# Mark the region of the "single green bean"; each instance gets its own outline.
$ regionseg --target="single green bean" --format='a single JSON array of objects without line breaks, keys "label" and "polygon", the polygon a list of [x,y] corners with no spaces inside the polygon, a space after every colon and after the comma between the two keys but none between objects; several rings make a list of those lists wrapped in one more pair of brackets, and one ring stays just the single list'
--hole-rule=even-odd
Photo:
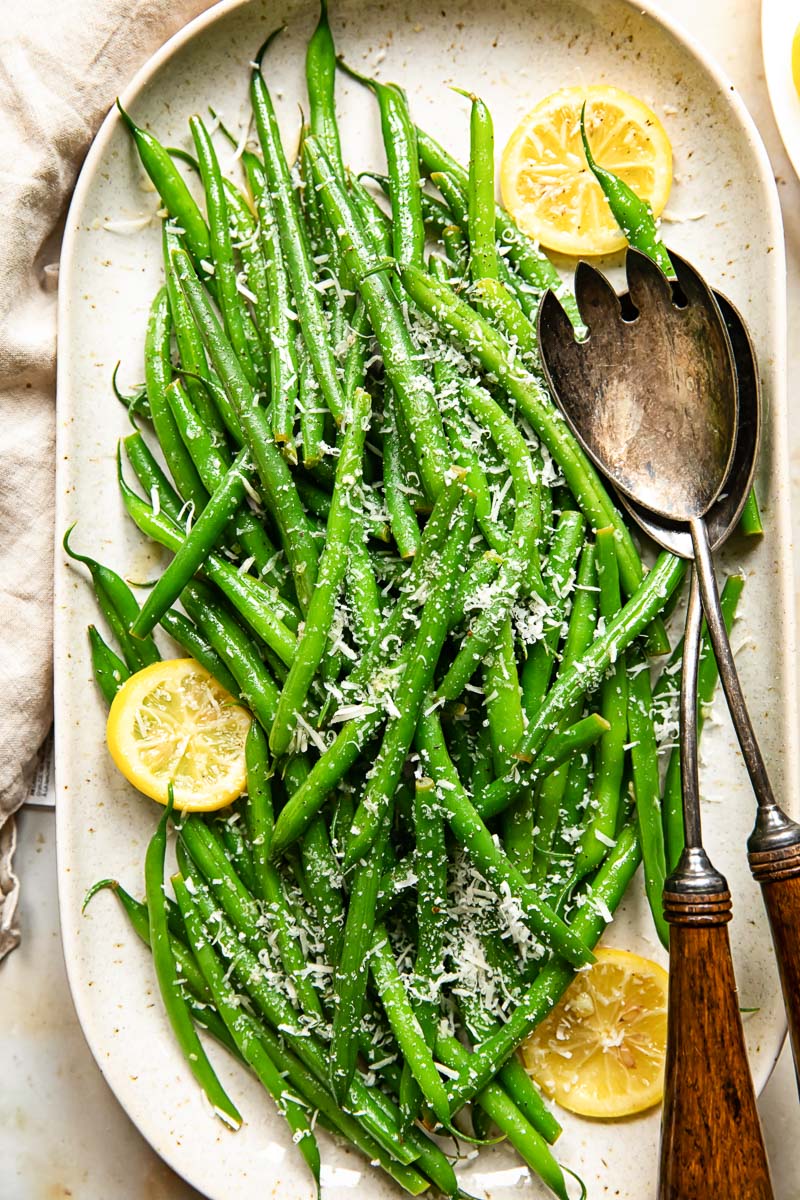
[{"label": "single green bean", "polygon": [[132,635],[140,638],[150,633],[166,611],[179,596],[188,582],[205,561],[208,554],[217,543],[245,497],[245,475],[249,468],[249,451],[242,450],[209,500],[191,530],[182,542],[171,563],[156,583],[131,628]]},{"label": "single green bean", "polygon": [[218,1116],[233,1128],[241,1126],[241,1116],[220,1084],[198,1037],[180,987],[167,924],[166,901],[164,890],[164,868],[168,825],[172,812],[174,799],[170,783],[168,803],[147,850],[145,862],[145,881],[151,946],[156,977],[166,1013],[180,1047],[192,1072]]},{"label": "single green bean", "polygon": [[176,487],[185,501],[192,504],[197,514],[204,508],[208,496],[181,439],[164,394],[172,379],[170,344],[172,325],[166,288],[160,288],[151,307],[145,340],[145,376],[147,392],[154,428]]},{"label": "single green bean", "polygon": [[636,804],[635,809],[644,866],[645,887],[657,934],[665,948],[669,949],[669,927],[663,916],[662,896],[666,874],[666,860],[660,798],[660,786],[658,762],[658,750],[653,722],[653,703],[649,669],[646,659],[641,655],[632,656],[628,679],[628,727],[631,746],[631,761]]},{"label": "single green bean", "polygon": [[[613,843],[620,803],[628,736],[628,690],[626,657],[624,651],[615,658],[611,672],[604,677],[600,689],[600,710],[610,727],[601,737],[597,747],[594,782],[587,812],[587,824],[580,843],[575,868],[575,875],[586,874],[596,869]],[[621,601],[614,531],[608,528],[597,531],[596,542],[600,615],[607,624],[619,613]]]},{"label": "single green bean", "polygon": [[128,671],[134,672],[161,659],[153,638],[136,639],[130,636],[129,629],[138,616],[139,606],[129,587],[117,573],[88,556],[81,555],[72,550],[69,540],[75,525],[65,532],[62,543],[64,550],[73,561],[81,562],[90,572],[96,598],[103,614],[122,651]]},{"label": "single green bean", "polygon": [[196,262],[208,261],[211,253],[209,231],[201,212],[179,172],[176,168],[169,153],[152,134],[136,125],[117,99],[117,106],[122,118],[133,138],[143,166],[159,193],[166,209],[182,228],[189,249]]},{"label": "single green bean", "polygon": [[238,695],[238,685],[220,657],[213,649],[210,643],[184,614],[172,609],[163,614],[160,624],[173,640],[184,649],[214,676],[217,682],[232,695]]},{"label": "single green bean", "polygon": [[106,702],[110,705],[119,689],[131,674],[126,665],[104,641],[94,626],[90,624],[88,628],[93,672],[97,683]]}]

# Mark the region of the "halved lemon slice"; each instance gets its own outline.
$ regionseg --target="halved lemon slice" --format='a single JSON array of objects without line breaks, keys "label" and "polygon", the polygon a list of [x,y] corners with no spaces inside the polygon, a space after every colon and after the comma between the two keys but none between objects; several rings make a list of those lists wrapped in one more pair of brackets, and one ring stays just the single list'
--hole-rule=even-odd
[{"label": "halved lemon slice", "polygon": [[655,113],[636,97],[609,85],[565,88],[549,95],[527,114],[510,138],[504,150],[499,174],[504,205],[525,232],[551,250],[574,256],[592,256],[616,252],[627,243],[611,213],[602,190],[587,164],[580,138],[580,111],[585,100],[587,136],[595,161],[623,179],[641,199],[648,201],[656,217],[665,209],[672,181],[672,150],[667,134]]},{"label": "halved lemon slice", "polygon": [[245,743],[252,716],[194,659],[173,659],[154,663],[133,675],[118,691],[112,703],[107,722],[107,745],[117,767],[136,788],[163,805],[167,803],[169,782],[173,783],[176,809],[187,811],[212,811],[228,805],[246,789]]},{"label": "halved lemon slice", "polygon": [[598,1118],[616,1118],[637,1113],[660,1102],[663,1092],[664,1064],[666,1045],[668,975],[659,964],[622,950],[602,949],[595,951],[597,962],[587,969],[580,971],[552,1013],[545,1019],[523,1046],[523,1056],[527,1069],[542,1088],[564,1108],[580,1115]]},{"label": "halved lemon slice", "polygon": [[792,76],[796,92],[800,95],[800,25],[798,25],[793,36],[792,49]]}]

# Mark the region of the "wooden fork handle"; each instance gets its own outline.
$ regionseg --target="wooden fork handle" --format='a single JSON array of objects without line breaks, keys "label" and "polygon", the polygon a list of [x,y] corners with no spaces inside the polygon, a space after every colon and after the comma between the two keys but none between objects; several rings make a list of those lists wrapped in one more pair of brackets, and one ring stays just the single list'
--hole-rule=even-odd
[{"label": "wooden fork handle", "polygon": [[671,926],[668,1027],[658,1200],[772,1200],[773,1195],[740,1016],[727,927],[731,914],[731,898],[724,880],[718,875],[717,891],[691,894],[664,889],[664,916]]},{"label": "wooden fork handle", "polygon": [[764,902],[767,911],[781,982],[796,1072],[800,1071],[800,845],[794,844],[760,852],[750,852],[749,859],[754,878],[760,883]]}]

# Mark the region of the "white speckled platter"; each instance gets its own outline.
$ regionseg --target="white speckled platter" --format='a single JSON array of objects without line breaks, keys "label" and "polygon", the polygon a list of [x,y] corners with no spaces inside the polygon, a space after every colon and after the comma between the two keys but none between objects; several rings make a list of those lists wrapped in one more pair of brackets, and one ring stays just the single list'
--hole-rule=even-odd
[{"label": "white speckled platter", "polygon": [[[666,239],[742,309],[751,330],[760,361],[767,417],[758,488],[769,536],[759,545],[730,544],[725,562],[737,560],[748,579],[733,640],[778,794],[797,813],[797,719],[784,366],[785,317],[784,260],[780,214],[770,167],[757,133],[732,87],[688,40],[646,9],[622,0],[517,0],[380,3],[340,0],[331,13],[337,45],[355,65],[403,83],[419,122],[464,159],[468,126],[463,101],[447,88],[452,83],[479,91],[493,109],[499,147],[527,108],[558,86],[608,81],[641,96],[659,112],[674,146],[676,180],[667,213]],[[143,854],[154,825],[154,807],[124,784],[104,750],[104,711],[91,679],[85,628],[96,617],[91,593],[57,546],[55,628],[59,891],[65,956],[78,1016],[98,1064],[133,1121],[171,1166],[212,1200],[312,1200],[312,1185],[269,1101],[254,1082],[213,1046],[210,1053],[246,1118],[242,1131],[232,1135],[215,1120],[181,1062],[163,1017],[147,952],[134,940],[110,895],[99,895],[84,918],[79,910],[87,886],[110,874],[141,895]],[[112,367],[121,358],[123,382],[139,379],[147,306],[160,280],[159,223],[139,220],[156,212],[121,124],[114,114],[104,124],[84,166],[67,223],[60,283],[57,532],[77,520],[74,543],[136,580],[151,577],[160,552],[145,545],[123,515],[114,480],[113,450],[128,421],[109,388]],[[281,7],[258,0],[217,5],[156,54],[122,96],[137,121],[151,125],[166,143],[186,144],[188,116],[212,103],[235,126],[246,109],[247,63],[267,32],[284,19],[289,29],[269,56],[269,77],[288,147],[296,140],[303,89],[303,49],[316,17],[306,0],[289,0]],[[702,743],[707,840],[714,862],[727,874],[734,896],[733,946],[742,1006],[754,1075],[763,1087],[783,1038],[784,1021],[765,919],[745,862],[744,843],[752,823],[752,799],[723,707],[718,701]],[[654,1112],[611,1125],[565,1117],[558,1157],[587,1180],[590,1196],[638,1200],[654,1194],[659,1115]],[[461,1172],[468,1192],[495,1200],[544,1197],[545,1190],[506,1148],[485,1149]],[[382,162],[376,109],[360,89],[341,79],[338,96],[346,158],[357,168]],[[322,1135],[325,1197],[335,1200],[357,1195],[382,1200],[401,1194],[351,1153]],[[661,958],[637,883],[606,935],[606,942]]]}]

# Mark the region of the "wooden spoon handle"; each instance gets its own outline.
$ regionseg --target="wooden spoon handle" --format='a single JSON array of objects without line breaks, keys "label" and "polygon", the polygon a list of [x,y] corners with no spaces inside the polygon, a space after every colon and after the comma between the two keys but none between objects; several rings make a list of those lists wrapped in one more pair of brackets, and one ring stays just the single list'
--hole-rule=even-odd
[{"label": "wooden spoon handle", "polygon": [[753,877],[760,883],[770,925],[774,947],[779,969],[796,1071],[800,1071],[800,845],[788,845],[767,851],[750,853],[749,858]]},{"label": "wooden spoon handle", "polygon": [[715,892],[694,895],[664,890],[664,914],[670,925],[669,1015],[658,1200],[772,1200],[773,1195],[745,1045],[727,929],[731,914],[730,894],[726,887]]}]

